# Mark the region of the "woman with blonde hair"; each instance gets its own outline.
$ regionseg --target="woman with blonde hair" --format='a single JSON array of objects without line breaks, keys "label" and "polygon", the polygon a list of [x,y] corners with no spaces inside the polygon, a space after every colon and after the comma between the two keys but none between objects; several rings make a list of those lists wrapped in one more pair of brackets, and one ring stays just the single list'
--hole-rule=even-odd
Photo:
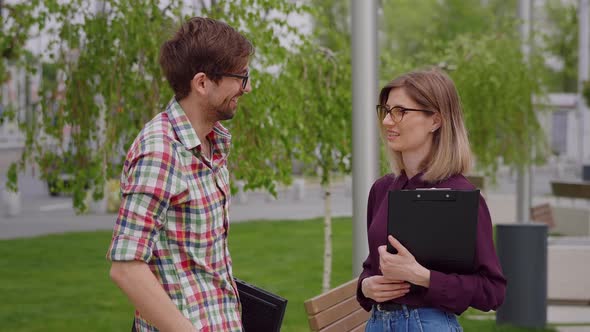
[{"label": "woman with blonde hair", "polygon": [[[377,180],[371,188],[368,199],[367,224],[369,254],[363,265],[363,270],[358,280],[357,299],[364,309],[372,312],[365,331],[463,331],[456,318],[470,306],[483,311],[495,310],[504,300],[506,284],[493,244],[491,219],[485,200],[480,197],[475,258],[475,271],[471,274],[447,273],[428,269],[417,262],[413,255],[394,238],[387,235],[388,191],[393,190],[425,188],[448,188],[460,190],[476,189],[464,176],[471,165],[472,158],[458,94],[452,80],[442,70],[430,69],[407,73],[394,79],[381,90],[377,109],[382,136],[390,157],[393,172]],[[388,242],[397,250],[397,254],[388,253],[386,247]]]}]

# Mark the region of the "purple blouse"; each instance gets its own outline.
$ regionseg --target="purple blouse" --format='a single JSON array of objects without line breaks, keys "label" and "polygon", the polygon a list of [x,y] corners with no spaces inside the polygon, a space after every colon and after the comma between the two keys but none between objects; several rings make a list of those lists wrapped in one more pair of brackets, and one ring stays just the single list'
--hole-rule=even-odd
[{"label": "purple blouse", "polygon": [[[413,286],[411,292],[402,297],[396,298],[391,302],[421,307],[432,307],[457,314],[461,314],[470,306],[483,311],[495,310],[501,305],[505,297],[506,281],[504,277],[494,248],[491,218],[485,200],[480,196],[478,219],[475,263],[476,267],[474,274],[447,274],[431,270],[430,281],[430,287]],[[398,177],[389,174],[381,178],[374,183],[369,193],[367,215],[369,254],[363,265],[363,270],[359,278],[357,288],[357,299],[362,307],[366,310],[370,310],[375,301],[364,296],[361,289],[362,280],[372,275],[380,275],[378,247],[387,243],[387,200],[389,190],[428,188],[447,188],[469,190],[476,189],[463,175],[456,175],[436,184],[423,183],[420,173],[409,180],[403,171]]]}]

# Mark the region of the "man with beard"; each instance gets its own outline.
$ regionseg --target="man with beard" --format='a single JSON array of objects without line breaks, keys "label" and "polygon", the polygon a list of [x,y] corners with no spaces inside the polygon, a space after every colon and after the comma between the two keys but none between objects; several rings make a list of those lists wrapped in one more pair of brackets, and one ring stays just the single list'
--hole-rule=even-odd
[{"label": "man with beard", "polygon": [[122,201],[107,257],[112,262],[110,276],[135,306],[134,331],[242,331],[241,309],[232,273],[232,264],[227,245],[228,230],[229,176],[226,164],[231,135],[218,121],[234,118],[240,96],[251,91],[248,64],[254,49],[248,40],[227,24],[212,19],[195,17],[183,24],[173,37],[161,46],[160,65],[175,95],[164,111],[148,122],[133,143],[127,155],[121,178]]}]

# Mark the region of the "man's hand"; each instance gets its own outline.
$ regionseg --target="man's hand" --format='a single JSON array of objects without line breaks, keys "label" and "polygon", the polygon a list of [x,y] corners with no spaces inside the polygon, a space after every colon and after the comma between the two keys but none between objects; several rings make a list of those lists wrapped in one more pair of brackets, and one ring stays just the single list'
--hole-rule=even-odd
[{"label": "man's hand", "polygon": [[376,275],[363,279],[361,286],[361,289],[365,297],[372,299],[379,303],[401,297],[408,293],[410,288],[409,283],[402,281],[392,281],[380,275]]},{"label": "man's hand", "polygon": [[389,234],[388,239],[391,245],[397,250],[398,254],[392,254],[387,251],[387,247],[384,245],[379,247],[378,249],[380,256],[380,268],[383,276],[390,280],[404,280],[420,286],[429,287],[430,283],[430,271],[418,263],[413,255],[396,239]]}]

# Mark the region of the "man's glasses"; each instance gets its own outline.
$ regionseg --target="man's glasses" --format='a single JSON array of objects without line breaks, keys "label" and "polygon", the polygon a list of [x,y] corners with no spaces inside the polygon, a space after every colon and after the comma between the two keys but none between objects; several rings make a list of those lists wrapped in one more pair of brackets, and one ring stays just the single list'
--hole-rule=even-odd
[{"label": "man's glasses", "polygon": [[242,79],[242,83],[241,88],[245,90],[249,79],[249,71],[247,71],[245,75],[242,75],[230,73],[214,73],[217,75]]},{"label": "man's glasses", "polygon": [[414,111],[416,112],[435,113],[434,111],[406,108],[400,106],[396,106],[391,108],[385,105],[376,105],[376,109],[378,117],[381,122],[384,120],[387,115],[389,115],[394,123],[398,123],[401,122],[404,116],[408,112]]}]

